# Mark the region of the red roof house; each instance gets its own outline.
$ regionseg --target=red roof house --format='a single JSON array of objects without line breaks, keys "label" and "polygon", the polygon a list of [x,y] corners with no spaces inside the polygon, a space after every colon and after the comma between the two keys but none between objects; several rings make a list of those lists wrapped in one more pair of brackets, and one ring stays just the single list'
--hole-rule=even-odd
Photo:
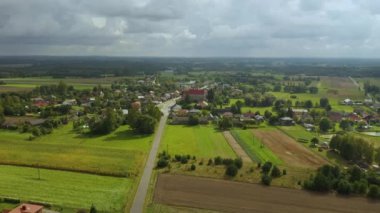
[{"label": "red roof house", "polygon": [[184,96],[185,100],[187,98],[191,101],[197,101],[197,102],[206,100],[207,92],[207,90],[203,89],[191,89],[184,91]]},{"label": "red roof house", "polygon": [[7,213],[42,213],[43,209],[43,206],[31,204],[21,204],[21,205],[10,211]]}]

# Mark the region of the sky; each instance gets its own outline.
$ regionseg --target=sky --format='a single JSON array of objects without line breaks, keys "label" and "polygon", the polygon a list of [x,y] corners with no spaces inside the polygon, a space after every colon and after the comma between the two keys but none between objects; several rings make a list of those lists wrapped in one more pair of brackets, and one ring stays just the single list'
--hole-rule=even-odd
[{"label": "sky", "polygon": [[339,57],[380,58],[380,1],[374,0],[226,0],[0,0],[0,55],[70,55],[83,56],[87,55],[108,56],[208,57]]}]

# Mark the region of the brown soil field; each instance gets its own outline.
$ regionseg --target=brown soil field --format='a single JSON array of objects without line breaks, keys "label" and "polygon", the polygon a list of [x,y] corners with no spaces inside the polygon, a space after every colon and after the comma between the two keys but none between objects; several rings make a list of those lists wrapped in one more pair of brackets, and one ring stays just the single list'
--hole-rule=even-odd
[{"label": "brown soil field", "polygon": [[258,130],[253,130],[253,132],[257,138],[261,140],[264,145],[270,149],[279,157],[284,161],[286,165],[291,166],[306,168],[317,168],[324,164],[328,164],[328,161],[317,155],[300,144],[290,137],[278,130],[262,130],[256,129]]},{"label": "brown soil field", "polygon": [[300,190],[275,187],[268,187],[261,185],[222,180],[185,176],[178,175],[160,174],[158,178],[154,195],[154,202],[169,205],[207,209],[225,212],[235,212],[286,213],[345,213],[353,213],[364,212],[371,213],[379,212],[380,206],[380,202],[373,201],[360,197],[342,197],[331,194],[318,194]]},{"label": "brown soil field", "polygon": [[229,131],[224,131],[223,134],[226,139],[231,147],[237,155],[237,156],[241,157],[244,162],[252,163],[253,162],[252,160],[247,154],[244,150],[235,139],[231,134]]}]

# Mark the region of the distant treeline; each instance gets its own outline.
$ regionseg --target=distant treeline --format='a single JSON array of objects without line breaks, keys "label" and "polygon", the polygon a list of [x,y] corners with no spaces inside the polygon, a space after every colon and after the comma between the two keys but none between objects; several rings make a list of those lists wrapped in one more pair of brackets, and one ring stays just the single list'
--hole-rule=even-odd
[{"label": "distant treeline", "polygon": [[252,72],[279,73],[291,75],[302,74],[313,76],[349,76],[358,77],[362,76],[373,77],[380,77],[380,59],[324,59],[270,58],[160,58],[138,57],[61,57],[44,56],[13,57],[0,57],[0,77],[19,77],[42,76],[52,76],[57,78],[70,76],[91,77],[98,77],[106,75],[123,76],[143,74],[152,74],[166,70],[173,70],[174,72],[185,73],[193,71]]}]

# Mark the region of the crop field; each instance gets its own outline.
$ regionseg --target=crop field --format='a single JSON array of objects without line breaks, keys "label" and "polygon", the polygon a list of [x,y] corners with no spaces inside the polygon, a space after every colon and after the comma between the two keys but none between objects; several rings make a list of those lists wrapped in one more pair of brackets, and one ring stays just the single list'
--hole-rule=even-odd
[{"label": "crop field", "polygon": [[258,129],[253,131],[254,135],[261,140],[263,144],[267,147],[274,153],[282,160],[283,160],[286,165],[291,166],[306,168],[318,168],[318,167],[328,163],[328,161],[309,150],[305,147],[298,143],[292,138],[278,130],[270,130]]},{"label": "crop field", "polygon": [[235,129],[231,131],[231,132],[233,136],[240,145],[246,152],[251,159],[257,162],[264,162],[269,161],[275,164],[281,164],[282,162],[271,150],[264,146],[263,145],[261,141],[256,137],[253,134],[251,130],[247,130]]},{"label": "crop field", "polygon": [[321,81],[319,85],[319,88],[320,94],[330,98],[334,98],[342,100],[346,98],[357,99],[361,100],[365,97],[363,92],[359,90],[359,89],[349,78],[345,77],[320,77]]},{"label": "crop field", "polygon": [[316,134],[312,132],[308,131],[303,127],[299,125],[295,125],[293,126],[283,126],[277,127],[280,129],[290,136],[298,141],[307,142],[305,141],[310,142],[311,139],[316,136]]},{"label": "crop field", "polygon": [[91,89],[95,86],[99,85],[106,86],[106,87],[110,86],[112,82],[116,80],[121,80],[113,77],[101,78],[57,78],[43,77],[39,78],[31,77],[29,78],[0,78],[0,81],[7,83],[4,85],[0,85],[0,92],[13,91],[24,91],[31,90],[37,86],[43,85],[47,85],[56,84],[60,81],[62,81],[70,85],[74,86],[75,89],[83,90],[87,89]]},{"label": "crop field", "polygon": [[0,168],[0,197],[8,197],[20,199],[26,201],[34,201],[48,203],[60,206],[64,208],[84,208],[88,209],[93,203],[98,210],[107,210],[107,212],[120,212],[124,207],[124,203],[128,200],[134,199],[131,192],[133,184],[133,179],[102,176],[71,172],[40,169],[40,180],[38,174],[38,170],[34,168],[11,166],[2,166]]},{"label": "crop field", "polygon": [[152,140],[152,136],[137,136],[132,133],[128,126],[122,126],[112,133],[105,136],[91,136],[78,134],[72,131],[72,125],[67,125],[54,130],[52,134],[43,136],[31,141],[28,140],[29,134],[21,134],[15,131],[1,130],[0,133],[1,137],[0,142],[0,164],[5,164],[31,166],[37,166],[46,168],[77,171],[100,174],[109,175],[125,176],[129,174],[134,175],[141,169],[150,146]]},{"label": "crop field", "polygon": [[220,131],[215,130],[213,126],[194,126],[172,125],[168,125],[165,130],[163,138],[160,147],[160,151],[168,151],[171,155],[178,154],[188,154],[192,156],[194,155],[198,158],[213,158],[217,156],[235,158],[236,156],[234,152],[227,142]]},{"label": "crop field", "polygon": [[311,212],[347,213],[362,212],[374,213],[379,211],[380,206],[380,202],[370,202],[365,198],[350,198],[349,203],[346,197],[339,197],[332,194],[320,194],[297,190],[278,187],[268,187],[261,185],[213,179],[178,175],[160,174],[158,179],[154,196],[154,201],[158,203],[169,205],[208,209],[224,212],[265,212],[269,213],[282,212],[296,213]]}]

